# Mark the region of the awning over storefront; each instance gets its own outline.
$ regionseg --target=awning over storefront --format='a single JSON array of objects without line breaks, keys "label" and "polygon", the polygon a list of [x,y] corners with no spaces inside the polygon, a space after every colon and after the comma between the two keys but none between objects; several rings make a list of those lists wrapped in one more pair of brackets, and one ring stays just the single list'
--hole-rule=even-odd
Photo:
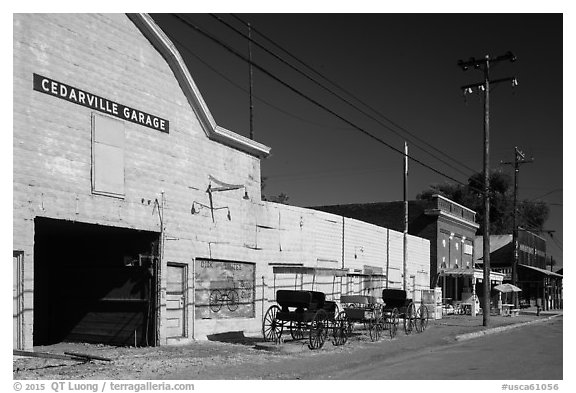
[{"label": "awning over storefront", "polygon": [[353,272],[349,272],[345,275],[352,277],[352,276],[365,277],[376,277],[385,278],[386,276],[385,274],[373,273],[369,273]]},{"label": "awning over storefront", "polygon": [[323,268],[319,267],[292,266],[291,266],[273,266],[273,274],[302,274],[318,276],[328,276],[343,277],[348,274],[348,269]]},{"label": "awning over storefront", "polygon": [[[443,269],[440,271],[440,275],[456,277],[464,277],[464,276],[477,279],[483,279],[484,275],[483,270],[479,269]],[[490,280],[497,282],[503,282],[505,274],[503,273],[495,272],[491,271],[490,274]]]},{"label": "awning over storefront", "polygon": [[524,268],[527,268],[545,275],[554,277],[563,278],[563,275],[553,272],[547,270],[532,266],[521,264],[517,265],[520,266]]}]

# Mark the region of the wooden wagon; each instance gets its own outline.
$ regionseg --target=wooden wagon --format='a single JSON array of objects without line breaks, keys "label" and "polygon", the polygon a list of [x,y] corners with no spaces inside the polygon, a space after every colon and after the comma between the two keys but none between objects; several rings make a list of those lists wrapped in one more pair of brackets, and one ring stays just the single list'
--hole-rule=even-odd
[{"label": "wooden wagon", "polygon": [[262,332],[265,341],[280,342],[285,329],[290,331],[292,338],[298,340],[308,336],[308,348],[313,349],[322,348],[330,331],[332,331],[333,345],[343,345],[347,340],[346,326],[343,320],[338,319],[336,302],[326,301],[324,292],[297,290],[277,290],[276,295],[277,305],[270,306],[263,319]]},{"label": "wooden wagon", "polygon": [[386,316],[392,320],[397,321],[402,317],[404,330],[407,335],[412,333],[415,329],[419,333],[425,330],[428,324],[429,315],[428,310],[423,303],[417,308],[414,301],[407,298],[407,294],[406,291],[399,289],[384,289],[382,292],[382,298],[385,304],[383,311]]},{"label": "wooden wagon", "polygon": [[377,341],[381,338],[383,330],[387,330],[392,339],[396,334],[398,321],[391,318],[392,314],[384,313],[383,304],[378,302],[377,298],[373,296],[351,295],[343,295],[340,300],[343,310],[340,314],[339,319],[344,320],[347,327],[347,332],[349,336],[352,332],[355,324],[360,323],[364,325],[367,329],[370,337],[372,341]]}]

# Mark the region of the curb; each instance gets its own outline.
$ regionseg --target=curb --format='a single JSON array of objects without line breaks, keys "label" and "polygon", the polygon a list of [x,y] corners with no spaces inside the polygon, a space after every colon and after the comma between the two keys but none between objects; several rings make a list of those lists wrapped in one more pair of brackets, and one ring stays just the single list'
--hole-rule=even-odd
[{"label": "curb", "polygon": [[563,316],[563,313],[550,316],[546,318],[514,324],[478,331],[470,333],[463,334],[455,336],[455,341],[463,341],[487,335],[498,333],[509,330],[532,324],[545,322],[557,317]]}]

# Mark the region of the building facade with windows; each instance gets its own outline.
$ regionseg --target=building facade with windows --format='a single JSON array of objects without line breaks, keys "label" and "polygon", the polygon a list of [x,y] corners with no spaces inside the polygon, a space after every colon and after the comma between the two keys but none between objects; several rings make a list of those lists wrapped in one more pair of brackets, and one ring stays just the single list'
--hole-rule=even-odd
[{"label": "building facade with windows", "polygon": [[[521,307],[538,305],[545,310],[554,309],[559,309],[563,307],[563,274],[546,269],[546,240],[540,236],[521,228],[518,232],[517,248],[518,256],[517,281],[516,285],[523,290],[518,294]],[[512,234],[490,236],[490,264],[491,270],[502,273],[506,282],[512,283],[512,265],[514,261],[514,246]],[[481,266],[483,262],[482,236],[477,236],[475,242],[479,251],[476,256],[476,263]]]},{"label": "building facade with windows", "polygon": [[[13,345],[22,349],[64,341],[77,341],[136,346],[177,344],[228,331],[259,332],[263,313],[274,300],[276,288],[320,289],[337,301],[340,294],[375,292],[384,286],[398,287],[404,237],[397,231],[332,214],[261,201],[260,164],[271,148],[217,125],[175,46],[149,15],[143,14],[14,14],[13,27]],[[412,235],[406,243],[414,258],[407,271],[415,277],[411,290],[429,287],[429,241]]]},{"label": "building facade with windows", "polygon": [[[480,288],[483,278],[483,272],[475,266],[475,252],[474,239],[479,226],[475,221],[475,212],[440,195],[434,195],[430,200],[416,200],[408,201],[408,234],[424,238],[430,240],[430,288],[441,287],[445,303],[455,303],[460,302],[472,304],[475,312],[480,302],[481,292]],[[384,202],[313,207],[316,209],[353,218],[400,231],[404,231],[405,209],[403,200],[402,201]],[[491,282],[495,285],[502,282],[503,275],[496,272],[491,275]],[[410,252],[408,252],[407,260],[410,260]]]}]

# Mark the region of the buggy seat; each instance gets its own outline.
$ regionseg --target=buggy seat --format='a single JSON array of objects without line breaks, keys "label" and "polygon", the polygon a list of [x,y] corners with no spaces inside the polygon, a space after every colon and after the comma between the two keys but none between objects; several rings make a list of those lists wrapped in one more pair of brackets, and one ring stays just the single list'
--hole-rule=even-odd
[{"label": "buggy seat", "polygon": [[289,312],[291,308],[295,308],[297,312],[302,312],[305,310],[313,311],[324,307],[325,303],[325,294],[321,292],[296,290],[278,290],[276,294],[276,299],[282,310],[282,312]]},{"label": "buggy seat", "polygon": [[382,298],[385,304],[385,308],[401,308],[406,306],[407,295],[406,291],[399,289],[383,289],[382,294]]}]

